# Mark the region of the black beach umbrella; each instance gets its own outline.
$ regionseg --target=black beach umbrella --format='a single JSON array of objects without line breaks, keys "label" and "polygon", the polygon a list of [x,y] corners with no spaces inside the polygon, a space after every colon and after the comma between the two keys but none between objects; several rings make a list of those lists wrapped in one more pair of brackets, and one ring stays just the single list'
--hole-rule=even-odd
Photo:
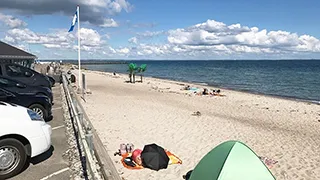
[{"label": "black beach umbrella", "polygon": [[166,169],[168,165],[169,161],[169,158],[163,148],[155,144],[148,144],[150,145],[145,145],[143,150],[141,154],[141,157],[144,167],[146,167],[157,171],[161,169]]}]

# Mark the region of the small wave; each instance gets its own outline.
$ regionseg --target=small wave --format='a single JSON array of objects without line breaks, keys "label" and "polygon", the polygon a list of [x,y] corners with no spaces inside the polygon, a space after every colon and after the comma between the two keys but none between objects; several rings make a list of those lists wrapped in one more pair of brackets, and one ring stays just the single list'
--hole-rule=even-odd
[{"label": "small wave", "polygon": [[209,84],[207,83],[201,82],[197,82],[194,84],[207,86]]},{"label": "small wave", "polygon": [[313,100],[309,102],[314,103],[316,103],[314,104],[320,105],[320,101],[313,101]]}]

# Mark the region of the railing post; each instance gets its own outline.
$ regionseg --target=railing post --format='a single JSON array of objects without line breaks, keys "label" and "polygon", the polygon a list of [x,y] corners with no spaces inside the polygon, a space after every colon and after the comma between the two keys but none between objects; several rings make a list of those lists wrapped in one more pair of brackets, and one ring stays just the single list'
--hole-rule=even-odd
[{"label": "railing post", "polygon": [[83,117],[83,113],[79,111],[78,110],[78,115],[80,122],[82,128],[84,123]]},{"label": "railing post", "polygon": [[86,82],[85,75],[86,74],[82,73],[82,97],[85,102],[86,100],[85,101],[86,88]]},{"label": "railing post", "polygon": [[91,129],[92,128],[88,126],[86,130],[86,132],[85,137],[88,144],[88,146],[92,154],[93,154],[93,135]]}]

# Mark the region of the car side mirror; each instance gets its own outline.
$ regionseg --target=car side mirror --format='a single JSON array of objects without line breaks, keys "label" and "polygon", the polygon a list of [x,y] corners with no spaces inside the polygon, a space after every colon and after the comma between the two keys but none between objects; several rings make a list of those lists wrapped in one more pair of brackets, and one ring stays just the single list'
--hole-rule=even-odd
[{"label": "car side mirror", "polygon": [[25,88],[27,86],[23,84],[17,83],[16,86],[20,88]]},{"label": "car side mirror", "polygon": [[27,71],[25,73],[26,78],[27,77],[31,77],[32,75],[33,74]]}]

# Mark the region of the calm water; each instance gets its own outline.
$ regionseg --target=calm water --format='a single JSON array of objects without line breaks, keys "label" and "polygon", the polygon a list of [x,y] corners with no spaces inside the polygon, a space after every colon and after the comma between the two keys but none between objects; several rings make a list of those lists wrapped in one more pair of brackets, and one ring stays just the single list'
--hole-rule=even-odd
[{"label": "calm water", "polygon": [[[147,71],[145,72],[145,76],[155,77],[188,82],[204,83],[211,85],[232,89],[285,97],[289,97],[320,102],[320,60],[292,60],[270,61],[261,60],[257,61],[250,60],[246,61],[242,60],[232,61],[220,60],[222,61],[131,61],[138,64],[138,65],[147,64]],[[85,68],[93,70],[111,72],[115,71],[121,73],[127,73],[127,64],[120,64],[116,65],[112,65],[84,65]]]}]

